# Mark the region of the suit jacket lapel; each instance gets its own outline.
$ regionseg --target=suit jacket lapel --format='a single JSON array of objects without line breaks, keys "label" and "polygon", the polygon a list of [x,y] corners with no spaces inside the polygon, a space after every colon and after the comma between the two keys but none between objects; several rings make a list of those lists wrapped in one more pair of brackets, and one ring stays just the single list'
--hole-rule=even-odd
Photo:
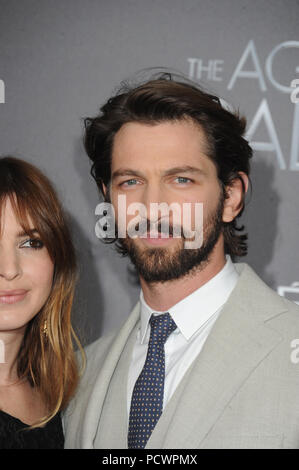
[{"label": "suit jacket lapel", "polygon": [[[102,409],[110,382],[115,370],[120,357],[127,342],[129,336],[139,319],[140,311],[140,306],[138,302],[113,342],[111,349],[107,352],[107,356],[95,383],[84,418],[82,429],[82,439],[81,448],[86,449],[94,447],[94,440],[96,436],[98,427],[101,417]],[[126,383],[121,385],[122,387],[126,386]]]},{"label": "suit jacket lapel", "polygon": [[102,407],[101,418],[94,443],[94,448],[101,449],[127,448],[128,423],[127,404],[127,386],[129,369],[131,361],[132,352],[136,339],[136,334],[141,322],[137,322],[130,335],[120,357],[113,375],[110,381],[104,404]]},{"label": "suit jacket lapel", "polygon": [[279,333],[268,326],[268,320],[286,310],[282,302],[277,302],[277,295],[264,284],[247,265],[237,265],[240,277],[236,287],[224,307],[209,335],[199,355],[192,364],[166,407],[147,444],[146,448],[198,448],[217,421],[230,401],[253,371],[264,358],[282,339]]}]

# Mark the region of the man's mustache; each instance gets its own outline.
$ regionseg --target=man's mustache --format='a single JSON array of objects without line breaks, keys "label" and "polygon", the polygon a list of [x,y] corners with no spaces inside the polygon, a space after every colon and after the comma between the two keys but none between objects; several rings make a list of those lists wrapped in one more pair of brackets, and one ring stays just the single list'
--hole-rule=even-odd
[{"label": "man's mustache", "polygon": [[174,225],[168,221],[161,220],[157,221],[151,221],[148,219],[144,219],[139,222],[130,224],[129,222],[127,229],[128,233],[133,232],[133,231],[138,233],[139,237],[144,236],[146,237],[148,233],[151,234],[164,234],[173,237],[173,236],[185,238],[181,225],[177,224]]}]

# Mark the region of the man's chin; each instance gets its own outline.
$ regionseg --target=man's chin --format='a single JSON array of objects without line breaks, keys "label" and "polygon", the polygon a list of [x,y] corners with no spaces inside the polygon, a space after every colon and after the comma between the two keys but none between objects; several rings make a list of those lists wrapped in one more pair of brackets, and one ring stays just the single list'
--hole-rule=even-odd
[{"label": "man's chin", "polygon": [[176,253],[183,249],[184,243],[181,238],[176,238],[170,237],[166,239],[159,239],[139,238],[134,239],[127,239],[123,241],[123,245],[128,251],[129,257],[132,254],[136,256],[154,256],[156,253],[156,256],[169,256],[170,258]]},{"label": "man's chin", "polygon": [[139,275],[148,283],[159,282],[164,282],[179,278],[186,273],[182,271],[183,265],[182,260],[183,240],[181,239],[173,239],[171,244],[160,246],[156,245],[154,246],[145,244],[141,239],[126,239],[123,243],[127,251],[129,256]]}]

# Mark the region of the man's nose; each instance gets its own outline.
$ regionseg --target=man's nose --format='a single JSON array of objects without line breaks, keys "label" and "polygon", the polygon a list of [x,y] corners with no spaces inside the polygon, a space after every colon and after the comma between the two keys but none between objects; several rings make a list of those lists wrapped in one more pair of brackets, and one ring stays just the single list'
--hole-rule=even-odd
[{"label": "man's nose", "polygon": [[1,247],[0,250],[0,276],[8,280],[12,280],[16,277],[21,274],[21,269],[20,260],[18,255],[14,249],[12,249]]},{"label": "man's nose", "polygon": [[167,211],[168,205],[168,200],[167,196],[159,184],[150,184],[145,190],[143,194],[142,202],[145,206],[148,220],[152,220],[154,222],[163,217],[167,215],[168,209]]}]

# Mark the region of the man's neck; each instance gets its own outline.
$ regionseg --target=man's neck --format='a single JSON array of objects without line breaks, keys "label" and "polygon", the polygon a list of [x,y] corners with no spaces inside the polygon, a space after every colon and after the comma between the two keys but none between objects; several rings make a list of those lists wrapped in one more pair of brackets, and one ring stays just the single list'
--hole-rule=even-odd
[{"label": "man's neck", "polygon": [[145,302],[155,311],[166,311],[205,284],[222,270],[226,262],[224,251],[221,255],[216,256],[216,253],[212,254],[209,262],[199,267],[196,271],[181,278],[165,282],[146,283],[143,278],[140,278],[141,287],[142,289]]}]

